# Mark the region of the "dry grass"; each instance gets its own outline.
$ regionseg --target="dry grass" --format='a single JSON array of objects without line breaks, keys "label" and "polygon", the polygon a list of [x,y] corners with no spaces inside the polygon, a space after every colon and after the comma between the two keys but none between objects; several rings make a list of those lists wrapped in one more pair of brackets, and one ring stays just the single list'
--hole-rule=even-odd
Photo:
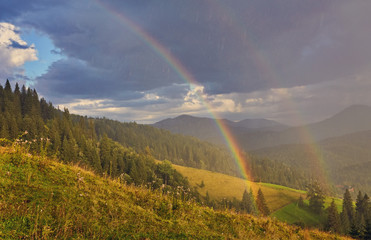
[{"label": "dry grass", "polygon": [[207,191],[212,199],[221,199],[226,198],[228,199],[235,198],[241,201],[244,190],[252,188],[254,195],[256,195],[259,188],[261,188],[269,207],[271,211],[275,211],[299,199],[300,195],[304,196],[306,192],[272,184],[258,183],[252,182],[235,177],[219,173],[198,169],[175,165],[173,165],[174,168],[187,178],[192,186],[199,186],[203,180],[205,186],[198,189],[201,195],[205,196]]},{"label": "dry grass", "polygon": [[248,215],[241,215],[231,212],[216,212],[209,208],[200,206],[192,201],[182,201],[173,196],[165,195],[160,191],[155,191],[123,184],[118,181],[100,177],[79,167],[66,165],[44,158],[16,152],[0,154],[0,239],[7,239],[338,239],[337,236],[315,231],[303,230],[297,227],[293,227],[269,218],[258,218]]}]

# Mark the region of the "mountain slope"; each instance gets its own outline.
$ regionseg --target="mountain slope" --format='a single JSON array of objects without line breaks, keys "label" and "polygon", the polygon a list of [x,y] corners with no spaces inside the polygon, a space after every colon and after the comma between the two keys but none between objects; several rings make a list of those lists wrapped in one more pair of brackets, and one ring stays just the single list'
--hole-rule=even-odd
[{"label": "mountain slope", "polygon": [[[310,143],[310,142],[322,140],[327,138],[339,136],[360,131],[371,130],[371,107],[362,105],[354,105],[349,107],[329,118],[319,122],[297,127],[288,127],[273,121],[263,119],[255,120],[244,120],[236,123],[225,119],[224,121],[239,142],[241,147],[246,150],[253,150],[286,144]],[[225,144],[224,140],[219,131],[215,123],[212,119],[192,117],[188,116],[182,116],[172,119],[166,119],[153,125],[157,127],[167,129],[173,132],[197,137],[204,140],[219,144]]]},{"label": "mountain slope", "polygon": [[126,185],[121,183],[97,176],[90,172],[75,166],[66,165],[44,158],[22,153],[6,152],[2,149],[0,156],[0,222],[0,237],[4,239],[21,239],[26,238],[41,239],[122,239],[126,238],[135,239],[216,239],[309,239],[339,239],[338,236],[328,234],[313,230],[306,230],[296,227],[292,227],[269,218],[257,218],[247,215],[239,215],[232,212],[215,212],[209,208],[201,207],[191,201],[183,201],[175,196],[169,196],[158,192]]},{"label": "mountain slope", "polygon": [[[168,130],[172,132],[190,136],[193,136],[203,140],[218,144],[225,144],[224,139],[215,120],[210,118],[205,118],[197,117],[186,115],[181,115],[177,117],[165,119],[154,124],[155,127]],[[263,119],[248,119],[242,120],[238,122],[234,122],[227,119],[221,119],[226,126],[230,129],[230,131],[236,134],[247,133],[257,131],[277,131],[282,130],[287,128],[287,126],[271,120]]]},{"label": "mountain slope", "polygon": [[352,186],[363,191],[371,192],[371,177],[369,173],[371,164],[371,131],[364,131],[326,139],[314,144],[290,144],[256,150],[251,153],[261,157],[266,157],[272,160],[280,161],[307,172],[320,167],[333,183],[341,188],[348,186]]}]

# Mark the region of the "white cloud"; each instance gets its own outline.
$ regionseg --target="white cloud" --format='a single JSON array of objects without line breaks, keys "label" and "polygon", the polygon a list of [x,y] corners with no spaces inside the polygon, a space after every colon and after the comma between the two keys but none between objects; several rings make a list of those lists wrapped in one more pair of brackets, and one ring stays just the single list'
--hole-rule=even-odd
[{"label": "white cloud", "polygon": [[187,114],[196,116],[211,117],[209,110],[219,117],[234,120],[240,120],[248,118],[264,118],[274,120],[291,125],[298,125],[322,120],[353,104],[371,104],[371,81],[369,81],[370,71],[367,75],[356,75],[330,82],[287,88],[276,88],[248,93],[236,93],[209,95],[204,92],[204,87],[200,85],[192,85],[185,94],[179,94],[178,98],[167,96],[161,88],[143,93],[142,97],[134,100],[90,99],[78,99],[63,105],[69,108],[71,112],[83,115],[94,116],[103,116],[122,121],[136,121],[140,123],[152,123],[165,118],[174,117],[183,114]]},{"label": "white cloud", "polygon": [[29,46],[26,42],[21,39],[18,28],[12,24],[4,22],[0,22],[0,63],[1,61],[0,70],[0,77],[7,77],[12,74],[15,70],[23,65],[27,61],[34,61],[38,60],[37,56],[37,52],[33,44]]}]

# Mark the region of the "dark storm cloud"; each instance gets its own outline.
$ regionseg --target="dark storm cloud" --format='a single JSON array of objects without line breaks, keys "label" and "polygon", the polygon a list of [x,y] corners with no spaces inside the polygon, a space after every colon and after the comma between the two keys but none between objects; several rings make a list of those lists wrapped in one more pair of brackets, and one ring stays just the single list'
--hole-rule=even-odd
[{"label": "dark storm cloud", "polygon": [[77,98],[116,98],[122,100],[140,98],[143,94],[137,93],[124,88],[125,85],[124,81],[118,81],[112,77],[111,72],[89,66],[85,62],[72,58],[60,60],[52,64],[49,68],[47,73],[37,78],[37,89],[52,98],[72,97]]},{"label": "dark storm cloud", "polygon": [[[179,0],[151,1],[104,1],[102,5],[97,1],[59,1],[58,5],[51,4],[46,1],[11,1],[7,3],[0,1],[2,12],[1,19],[11,19],[26,27],[35,28],[49,35],[56,46],[67,59],[56,63],[51,66],[48,73],[38,78],[37,88],[47,92],[89,98],[122,98],[122,92],[153,91],[184,82],[171,66],[119,17],[121,13],[153,37],[175,56],[203,86],[208,94],[239,92],[244,93],[271,88],[293,87],[299,85],[306,85],[331,80],[351,74],[364,68],[370,64],[371,50],[368,46],[371,36],[368,25],[371,20],[371,2],[360,1],[326,0],[320,1],[304,0],[300,1],[288,0],[269,1],[253,0],[219,1]],[[175,96],[177,94],[161,90],[158,94]]]},{"label": "dark storm cloud", "polygon": [[24,45],[16,41],[12,40],[11,41],[10,39],[11,43],[8,47],[22,49],[35,48],[33,47],[26,45],[28,44]]}]

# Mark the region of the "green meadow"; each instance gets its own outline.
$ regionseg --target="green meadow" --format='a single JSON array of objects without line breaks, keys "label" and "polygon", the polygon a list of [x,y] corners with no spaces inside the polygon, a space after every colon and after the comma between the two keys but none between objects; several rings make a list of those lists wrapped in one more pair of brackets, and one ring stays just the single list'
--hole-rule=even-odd
[{"label": "green meadow", "polygon": [[[278,210],[285,206],[298,200],[300,196],[305,197],[306,192],[282,186],[272,184],[251,182],[240,178],[205,170],[191,168],[177,165],[173,165],[174,168],[187,178],[192,186],[199,186],[197,188],[201,195],[205,196],[207,191],[211,199],[224,199],[222,198],[230,199],[234,198],[241,200],[245,189],[249,190],[251,188],[255,196],[259,188],[261,188],[267,202],[269,209],[273,212]],[[203,181],[205,187],[199,187]]]},{"label": "green meadow", "polygon": [[0,158],[0,239],[7,239],[341,239],[337,236],[315,230],[302,229],[270,218],[260,218],[244,214],[238,214],[231,211],[215,211],[210,208],[201,206],[192,200],[185,201],[177,199],[176,195],[168,195],[159,190],[154,190],[123,184],[117,179],[113,179],[98,176],[87,170],[74,165],[66,165],[47,158],[5,149],[1,149]]},{"label": "green meadow", "polygon": [[[235,198],[241,201],[244,190],[251,188],[255,195],[260,187],[261,188],[267,202],[267,204],[272,213],[271,216],[281,221],[291,224],[305,224],[305,226],[320,226],[324,224],[326,220],[326,214],[319,215],[312,212],[305,208],[299,208],[297,205],[297,201],[301,195],[305,199],[306,195],[305,191],[294,189],[288,187],[267,183],[259,183],[253,182],[223,174],[214,172],[175,165],[172,165],[175,169],[188,178],[192,186],[196,186],[201,195],[205,196],[207,191],[211,198],[219,200],[225,198],[230,199]],[[326,197],[324,207],[326,208],[330,205],[332,200],[334,200],[339,212],[342,210],[342,199]],[[200,187],[202,181],[204,186]],[[307,200],[303,201],[308,204]]]}]

